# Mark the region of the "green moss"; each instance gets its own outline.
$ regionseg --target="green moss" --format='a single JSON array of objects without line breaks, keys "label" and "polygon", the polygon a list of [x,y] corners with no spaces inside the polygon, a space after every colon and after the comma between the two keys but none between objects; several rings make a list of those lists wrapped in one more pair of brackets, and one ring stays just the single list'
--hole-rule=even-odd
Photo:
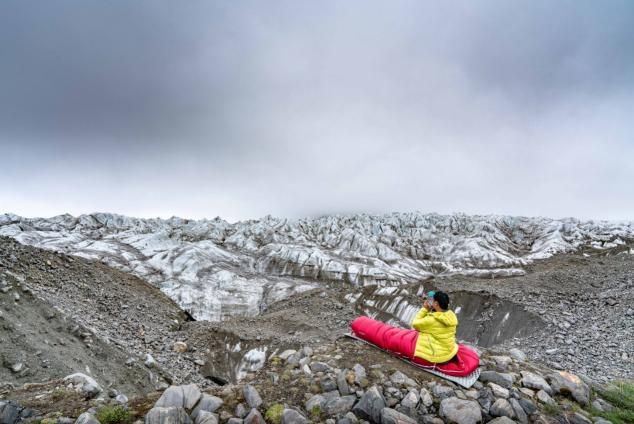
[{"label": "green moss", "polygon": [[280,404],[275,404],[268,408],[265,414],[265,418],[267,422],[274,424],[280,424],[281,422],[284,406]]},{"label": "green moss", "polygon": [[595,394],[601,397],[615,407],[614,411],[607,412],[599,411],[593,408],[590,411],[595,415],[600,416],[610,421],[614,424],[634,424],[634,384],[625,382],[616,382],[604,388],[595,389]]},{"label": "green moss", "polygon": [[102,424],[127,424],[131,423],[133,418],[131,413],[120,405],[114,406],[106,406],[99,409],[95,416],[98,421]]}]

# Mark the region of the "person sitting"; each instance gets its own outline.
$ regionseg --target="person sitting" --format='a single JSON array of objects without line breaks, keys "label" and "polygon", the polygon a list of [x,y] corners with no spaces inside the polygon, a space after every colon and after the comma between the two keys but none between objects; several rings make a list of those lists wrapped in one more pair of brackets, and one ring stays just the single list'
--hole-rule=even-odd
[{"label": "person sitting", "polygon": [[439,364],[449,362],[455,356],[458,351],[458,345],[456,342],[456,332],[458,321],[456,314],[452,311],[448,309],[449,303],[449,297],[445,292],[439,291],[434,293],[433,299],[426,299],[421,309],[417,314],[411,324],[412,328],[419,331],[419,335],[416,342],[415,351],[414,356],[435,364]]}]

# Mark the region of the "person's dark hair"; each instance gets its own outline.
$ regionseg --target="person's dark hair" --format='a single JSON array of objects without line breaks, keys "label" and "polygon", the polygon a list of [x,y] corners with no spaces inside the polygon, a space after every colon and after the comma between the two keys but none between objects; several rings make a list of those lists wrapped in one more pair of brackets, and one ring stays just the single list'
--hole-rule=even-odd
[{"label": "person's dark hair", "polygon": [[447,310],[449,305],[449,297],[446,293],[441,291],[437,291],[434,295],[434,300],[438,302],[439,306],[444,310]]}]

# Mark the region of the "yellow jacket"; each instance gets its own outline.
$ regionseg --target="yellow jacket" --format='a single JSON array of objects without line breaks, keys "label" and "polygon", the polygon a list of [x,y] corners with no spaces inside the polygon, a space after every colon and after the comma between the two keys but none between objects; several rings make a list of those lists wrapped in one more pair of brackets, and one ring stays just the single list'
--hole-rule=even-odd
[{"label": "yellow jacket", "polygon": [[450,310],[443,312],[430,312],[423,307],[417,314],[412,323],[412,327],[420,332],[416,345],[415,356],[419,357],[434,363],[441,363],[446,362],[453,358],[458,350],[458,346],[455,340],[456,330],[458,323],[457,317],[454,312]]}]

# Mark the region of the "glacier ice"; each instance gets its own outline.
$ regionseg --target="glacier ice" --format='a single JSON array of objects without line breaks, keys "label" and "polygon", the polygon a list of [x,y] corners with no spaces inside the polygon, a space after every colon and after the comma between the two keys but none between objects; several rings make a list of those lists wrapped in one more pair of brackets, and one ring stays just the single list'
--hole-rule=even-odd
[{"label": "glacier ice", "polygon": [[[0,215],[0,235],[11,237],[25,244],[101,261],[118,269],[140,276],[159,287],[196,318],[216,321],[233,315],[257,315],[270,304],[299,292],[315,288],[324,280],[359,286],[379,285],[387,288],[423,280],[431,276],[455,274],[485,277],[523,275],[526,264],[561,253],[586,248],[601,250],[623,247],[628,253],[627,240],[634,239],[634,225],[630,222],[583,221],[572,218],[560,219],[496,216],[443,215],[414,212],[410,213],[334,215],[293,220],[268,216],[261,219],[230,223],[219,218],[192,220],[174,217],[167,219],[142,219],[107,213],[96,213],[75,217],[67,214],[49,218],[25,218],[12,214]],[[411,310],[393,310],[398,315],[411,315]]]}]

